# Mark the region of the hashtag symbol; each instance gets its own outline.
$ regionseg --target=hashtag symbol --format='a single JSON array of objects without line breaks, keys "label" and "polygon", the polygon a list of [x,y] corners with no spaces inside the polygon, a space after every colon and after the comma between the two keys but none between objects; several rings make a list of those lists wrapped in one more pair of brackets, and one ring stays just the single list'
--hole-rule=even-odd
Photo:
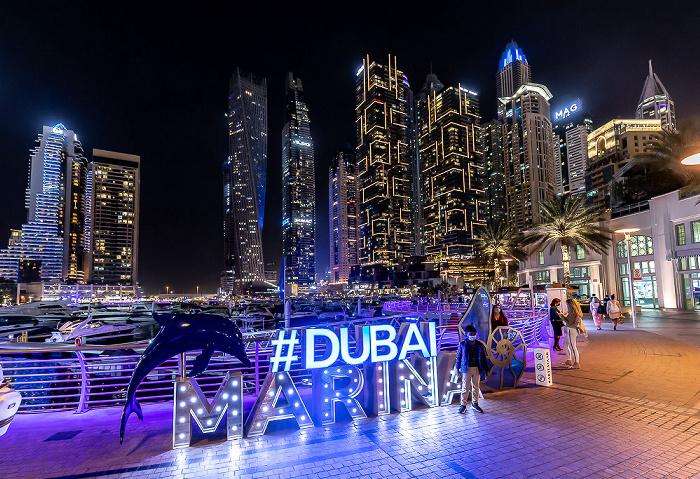
[{"label": "hashtag symbol", "polygon": [[[278,338],[270,342],[275,348],[275,354],[270,361],[272,365],[272,371],[276,373],[279,369],[279,363],[284,361],[284,371],[290,371],[292,361],[298,360],[298,357],[294,353],[294,346],[300,343],[297,337],[297,330],[292,330],[291,335],[289,339],[285,339],[286,330],[280,330]],[[287,354],[283,356],[285,346]]]}]

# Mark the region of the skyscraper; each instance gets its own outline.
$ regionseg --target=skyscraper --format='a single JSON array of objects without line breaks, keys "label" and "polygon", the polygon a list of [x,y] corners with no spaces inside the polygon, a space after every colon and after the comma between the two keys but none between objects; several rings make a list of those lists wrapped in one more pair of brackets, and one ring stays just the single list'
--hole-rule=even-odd
[{"label": "skyscraper", "polygon": [[267,94],[266,79],[245,72],[238,68],[230,80],[228,121],[229,127],[229,157],[223,166],[224,180],[224,234],[226,271],[222,275],[222,283],[229,292],[233,291],[237,292],[249,290],[253,284],[264,280],[264,265],[261,236],[264,210],[267,161]]},{"label": "skyscraper", "polygon": [[611,186],[614,176],[634,158],[641,153],[647,153],[655,140],[659,138],[663,127],[660,119],[616,119],[608,122],[595,130],[588,135],[587,169],[585,178],[588,204],[600,215],[606,215],[609,220],[611,213]]},{"label": "skyscraper", "polygon": [[425,251],[429,261],[438,262],[450,259],[465,259],[473,255],[474,237],[474,226],[485,223],[486,217],[485,171],[481,146],[478,141],[479,119],[479,102],[477,94],[460,86],[446,88],[432,72],[416,97],[418,142],[420,167],[420,184],[423,206]]},{"label": "skyscraper", "polygon": [[674,102],[657,75],[652,71],[652,61],[649,59],[649,74],[645,81],[642,93],[637,107],[635,119],[659,119],[663,128],[674,131],[676,129],[675,108]]},{"label": "skyscraper", "polygon": [[592,130],[592,121],[589,114],[585,113],[580,99],[576,99],[555,110],[552,118],[557,194],[561,195],[566,193],[579,194],[585,194],[585,171],[587,164],[587,136]]},{"label": "skyscraper", "polygon": [[310,122],[301,79],[295,77],[288,71],[286,82],[286,107],[285,124],[282,131],[283,221],[283,253],[285,260],[285,284],[295,284],[305,289],[315,282],[316,263],[315,250],[315,171],[313,142],[310,131]]},{"label": "skyscraper", "polygon": [[501,58],[496,76],[497,98],[503,98],[513,96],[523,84],[530,82],[531,74],[530,67],[524,54],[515,41],[511,40],[506,46]]},{"label": "skyscraper", "polygon": [[507,45],[500,62],[497,77],[497,86],[499,94],[506,95],[513,91],[509,96],[499,96],[499,118],[504,121],[503,136],[504,164],[506,184],[507,216],[509,224],[517,230],[522,230],[531,225],[539,222],[541,203],[556,194],[556,182],[549,100],[553,97],[544,85],[529,82],[530,70],[524,55],[513,41]]},{"label": "skyscraper", "polygon": [[86,217],[90,226],[90,238],[92,262],[91,282],[99,284],[117,284],[132,285],[138,281],[138,252],[140,185],[140,156],[94,149],[90,173],[91,199]]},{"label": "skyscraper", "polygon": [[486,169],[486,185],[488,209],[487,214],[489,221],[496,223],[506,220],[505,170],[503,156],[503,135],[502,131],[503,125],[499,120],[493,120],[481,126],[481,136],[482,148]]},{"label": "skyscraper", "polygon": [[360,260],[362,264],[397,264],[399,259],[415,253],[413,178],[414,156],[410,149],[409,114],[410,88],[406,77],[397,67],[396,57],[389,55],[384,63],[373,61],[367,56],[357,74],[356,83],[356,115],[357,151],[360,203]]},{"label": "skyscraper", "polygon": [[360,264],[359,244],[358,212],[359,208],[358,201],[357,162],[355,152],[349,144],[343,144],[334,153],[329,171],[329,216],[330,260],[331,283],[348,282],[352,266]]},{"label": "skyscraper", "polygon": [[0,277],[22,282],[28,277],[47,281],[58,280],[84,282],[88,272],[88,262],[86,256],[86,218],[88,179],[88,162],[84,155],[82,146],[74,132],[60,123],[53,126],[45,126],[37,141],[39,145],[31,151],[29,170],[29,182],[25,197],[25,205],[27,209],[27,223],[22,226],[20,234],[14,233],[7,249],[0,251]]}]

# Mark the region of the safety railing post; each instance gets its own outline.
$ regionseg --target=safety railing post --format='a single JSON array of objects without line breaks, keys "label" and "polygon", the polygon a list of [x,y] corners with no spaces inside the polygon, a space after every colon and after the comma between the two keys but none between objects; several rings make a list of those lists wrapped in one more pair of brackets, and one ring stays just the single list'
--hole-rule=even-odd
[{"label": "safety railing post", "polygon": [[255,341],[255,392],[256,398],[259,394],[260,390],[260,378],[259,355],[259,341]]},{"label": "safety railing post", "polygon": [[75,351],[80,367],[80,384],[81,382],[79,401],[76,411],[76,413],[85,413],[89,408],[88,400],[89,401],[88,391],[89,387],[88,378],[88,372],[85,357],[82,351]]}]

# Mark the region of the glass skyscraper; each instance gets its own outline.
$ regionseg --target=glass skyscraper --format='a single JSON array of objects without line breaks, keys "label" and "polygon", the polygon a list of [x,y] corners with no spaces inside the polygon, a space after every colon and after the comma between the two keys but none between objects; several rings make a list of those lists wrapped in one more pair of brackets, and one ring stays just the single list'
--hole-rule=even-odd
[{"label": "glass skyscraper", "polygon": [[356,148],[358,165],[360,213],[360,260],[362,265],[379,264],[388,265],[397,264],[400,259],[415,254],[415,225],[413,179],[414,155],[410,147],[410,88],[406,77],[397,67],[396,57],[389,55],[383,62],[373,61],[367,55],[356,77]]},{"label": "glass skyscraper", "polygon": [[330,279],[331,283],[348,282],[352,266],[359,264],[359,254],[358,203],[357,162],[355,152],[349,144],[343,144],[334,153],[329,171],[329,210],[330,256]]},{"label": "glass skyscraper", "polygon": [[635,118],[638,119],[657,119],[661,120],[662,127],[672,131],[676,129],[675,107],[674,102],[657,75],[653,72],[651,59],[649,61],[649,73],[644,85],[637,108]]},{"label": "glass skyscraper", "polygon": [[90,226],[89,240],[92,263],[91,282],[98,284],[113,284],[134,285],[138,279],[138,246],[139,224],[140,182],[140,157],[122,153],[93,149],[93,160],[91,165],[90,178],[91,199],[86,217]]},{"label": "glass skyscraper", "polygon": [[429,261],[438,262],[450,259],[465,259],[472,256],[475,239],[474,226],[485,224],[487,209],[485,189],[485,171],[482,148],[478,140],[479,132],[479,101],[476,93],[460,86],[445,88],[435,74],[429,74],[424,85],[416,96],[421,195],[423,206],[424,230],[424,249]]},{"label": "glass skyscraper", "polygon": [[503,149],[507,218],[509,225],[516,230],[522,230],[540,221],[540,204],[556,195],[556,176],[554,160],[554,149],[549,100],[553,97],[545,85],[530,83],[530,69],[524,54],[514,41],[507,45],[501,58],[497,75],[497,88],[499,96],[499,104],[498,118],[504,122],[503,135]]},{"label": "glass skyscraper", "polygon": [[222,282],[229,292],[247,291],[257,282],[264,280],[264,265],[261,236],[264,210],[267,161],[267,92],[266,79],[237,69],[230,81],[228,122],[229,128],[229,157],[223,166],[224,180],[224,234],[226,271],[222,275]]},{"label": "glass skyscraper", "polygon": [[83,148],[74,132],[59,123],[54,126],[45,126],[37,141],[39,145],[31,152],[29,170],[29,182],[25,197],[25,205],[27,209],[27,223],[23,225],[20,232],[14,231],[8,248],[0,251],[0,277],[20,282],[33,281],[65,281],[84,282],[88,276],[87,239],[89,233],[86,229],[86,216],[88,204],[88,162],[84,155]]},{"label": "glass skyscraper", "polygon": [[286,82],[286,122],[282,130],[283,220],[283,254],[285,261],[285,284],[297,284],[302,289],[307,288],[315,282],[316,265],[315,246],[315,171],[313,142],[310,131],[310,123],[301,80],[288,71]]}]

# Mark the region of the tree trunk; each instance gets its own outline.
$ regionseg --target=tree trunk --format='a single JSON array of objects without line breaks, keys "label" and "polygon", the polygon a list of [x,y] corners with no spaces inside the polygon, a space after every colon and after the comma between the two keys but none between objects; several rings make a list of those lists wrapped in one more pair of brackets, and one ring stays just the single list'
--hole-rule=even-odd
[{"label": "tree trunk", "polygon": [[500,261],[497,257],[494,260],[494,278],[495,290],[497,291],[501,284],[500,271]]},{"label": "tree trunk", "polygon": [[567,245],[561,243],[562,257],[563,262],[564,278],[564,286],[568,289],[570,286],[570,262],[569,251]]}]

